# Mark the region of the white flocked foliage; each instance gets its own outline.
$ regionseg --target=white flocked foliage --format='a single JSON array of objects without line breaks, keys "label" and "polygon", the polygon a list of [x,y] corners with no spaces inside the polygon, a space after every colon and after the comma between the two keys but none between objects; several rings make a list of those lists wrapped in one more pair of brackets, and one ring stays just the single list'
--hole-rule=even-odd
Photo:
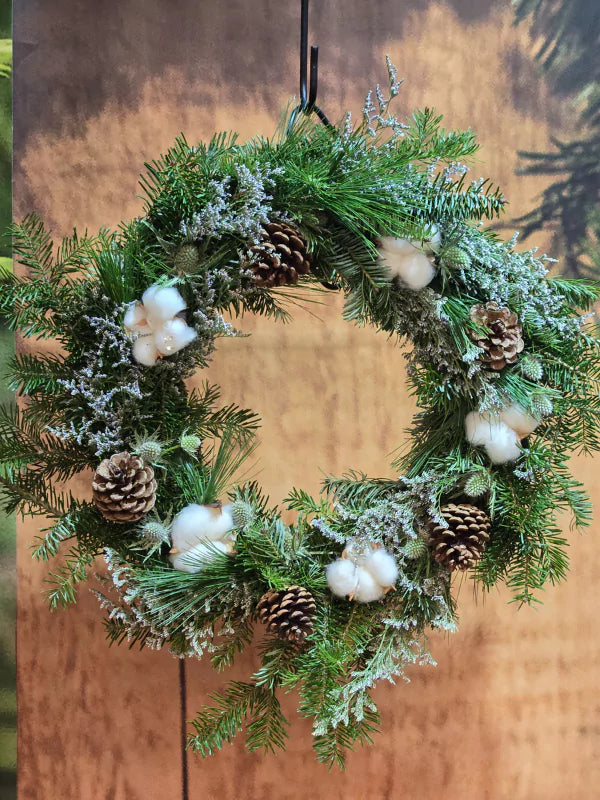
[{"label": "white flocked foliage", "polygon": [[145,366],[153,366],[159,357],[172,355],[190,344],[197,336],[196,331],[177,315],[187,307],[184,299],[175,287],[162,287],[154,285],[144,292],[141,303],[132,304],[126,311],[123,321],[125,328],[139,337],[134,340],[132,351],[135,360]]}]

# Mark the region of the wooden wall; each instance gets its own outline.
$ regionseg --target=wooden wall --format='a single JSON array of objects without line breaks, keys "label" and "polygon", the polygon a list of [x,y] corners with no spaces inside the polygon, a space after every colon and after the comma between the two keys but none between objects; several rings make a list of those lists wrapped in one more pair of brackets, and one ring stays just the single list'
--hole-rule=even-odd
[{"label": "wooden wall", "polygon": [[[345,773],[330,771],[312,761],[309,724],[295,718],[290,697],[293,734],[287,755],[246,755],[241,740],[206,762],[190,755],[190,797],[211,800],[295,800],[299,798],[493,800],[587,800],[597,795],[600,772],[599,622],[595,607],[599,567],[596,526],[585,538],[573,534],[571,582],[547,591],[543,608],[516,610],[502,590],[476,603],[468,580],[456,586],[461,608],[461,630],[450,638],[432,637],[431,646],[440,666],[412,671],[412,684],[380,687],[376,695],[383,712],[383,733],[373,747],[354,754]],[[296,88],[299,3],[268,0],[213,2],[206,0],[123,0],[115,4],[88,0],[21,0],[15,7],[15,218],[33,209],[41,213],[60,235],[74,227],[94,229],[137,213],[136,182],[142,163],[166,148],[181,130],[192,141],[233,126],[244,138],[272,131],[280,106]],[[28,547],[36,527],[22,523],[19,533],[19,800],[149,800],[181,797],[177,662],[167,654],[107,648],[96,600],[84,589],[76,608],[50,615],[41,596],[46,568],[30,561]],[[385,77],[384,56],[388,52],[406,80],[398,101],[405,113],[417,105],[432,105],[445,114],[448,126],[473,126],[483,146],[473,174],[489,174],[502,184],[510,200],[509,217],[528,210],[543,185],[539,179],[514,177],[517,149],[542,149],[557,130],[568,134],[568,112],[550,96],[532,65],[532,45],[525,30],[513,28],[510,4],[484,1],[313,0],[312,35],[321,46],[321,104],[334,119],[347,108],[359,114],[366,89]],[[387,454],[399,444],[413,409],[403,386],[403,356],[381,336],[342,323],[336,298],[311,315],[303,311],[287,328],[248,317],[243,326],[253,337],[222,342],[208,377],[222,384],[225,400],[248,404],[263,416],[259,478],[275,500],[294,484],[315,491],[321,470],[339,473],[349,466],[377,475],[389,474]],[[201,663],[188,663],[189,715],[222,680]],[[600,481],[591,462],[580,461],[576,469],[593,493],[600,493]],[[241,659],[234,675],[245,676],[254,665],[252,655]]]}]

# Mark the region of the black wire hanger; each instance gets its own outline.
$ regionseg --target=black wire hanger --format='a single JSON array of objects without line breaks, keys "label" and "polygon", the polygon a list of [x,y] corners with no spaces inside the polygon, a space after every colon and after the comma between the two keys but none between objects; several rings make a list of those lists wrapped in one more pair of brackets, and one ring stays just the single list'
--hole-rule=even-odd
[{"label": "black wire hanger", "polygon": [[298,106],[294,108],[290,116],[289,127],[292,126],[300,113],[308,116],[312,113],[316,114],[322,123],[329,128],[333,127],[326,115],[316,103],[318,84],[318,46],[312,44],[310,56],[310,81],[309,90],[307,96],[308,50],[308,22],[309,0],[301,0],[300,61],[300,77],[299,90],[300,101]]}]

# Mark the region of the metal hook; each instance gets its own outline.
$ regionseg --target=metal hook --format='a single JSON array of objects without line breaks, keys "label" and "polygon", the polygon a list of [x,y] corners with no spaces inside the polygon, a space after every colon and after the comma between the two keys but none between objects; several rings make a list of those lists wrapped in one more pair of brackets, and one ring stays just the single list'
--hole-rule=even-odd
[{"label": "metal hook", "polygon": [[306,114],[315,113],[323,124],[327,127],[333,127],[325,114],[316,104],[318,85],[318,49],[316,45],[311,46],[310,61],[310,84],[307,98],[308,58],[308,22],[309,0],[301,0],[300,60],[300,104],[291,112],[290,125],[294,122],[299,112]]}]

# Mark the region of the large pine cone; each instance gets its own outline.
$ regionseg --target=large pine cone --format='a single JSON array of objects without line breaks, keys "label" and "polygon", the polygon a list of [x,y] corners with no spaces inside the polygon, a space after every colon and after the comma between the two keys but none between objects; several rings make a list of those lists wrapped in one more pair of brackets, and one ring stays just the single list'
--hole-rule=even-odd
[{"label": "large pine cone", "polygon": [[94,502],[104,517],[111,522],[122,523],[135,522],[149,512],[155,505],[157,484],[152,467],[144,463],[142,459],[125,451],[103,460],[97,468],[92,484]]},{"label": "large pine cone", "polygon": [[248,266],[254,273],[255,277],[254,281],[257,286],[266,287],[272,287],[296,284],[300,275],[304,275],[310,273],[310,256],[307,252],[306,238],[295,228],[286,222],[272,222],[265,225],[261,232],[261,242],[250,248],[252,258]]},{"label": "large pine cone", "polygon": [[464,570],[473,567],[482,556],[490,536],[491,521],[486,512],[474,505],[463,503],[459,504],[449,503],[441,507],[441,513],[446,522],[444,526],[433,520],[428,522],[429,542],[432,547],[434,559],[451,571],[455,569]]},{"label": "large pine cone", "polygon": [[515,363],[524,346],[522,335],[522,326],[516,314],[505,307],[501,307],[493,300],[484,305],[474,305],[470,312],[470,319],[478,325],[489,329],[489,334],[473,330],[469,331],[471,337],[484,351],[479,360],[488,368],[498,371],[507,365]]},{"label": "large pine cone", "polygon": [[316,607],[314,599],[309,591],[300,586],[294,585],[282,590],[270,590],[265,593],[257,605],[257,613],[260,620],[266,625],[268,633],[275,633],[279,638],[298,643],[302,643],[313,630],[313,617]]}]

